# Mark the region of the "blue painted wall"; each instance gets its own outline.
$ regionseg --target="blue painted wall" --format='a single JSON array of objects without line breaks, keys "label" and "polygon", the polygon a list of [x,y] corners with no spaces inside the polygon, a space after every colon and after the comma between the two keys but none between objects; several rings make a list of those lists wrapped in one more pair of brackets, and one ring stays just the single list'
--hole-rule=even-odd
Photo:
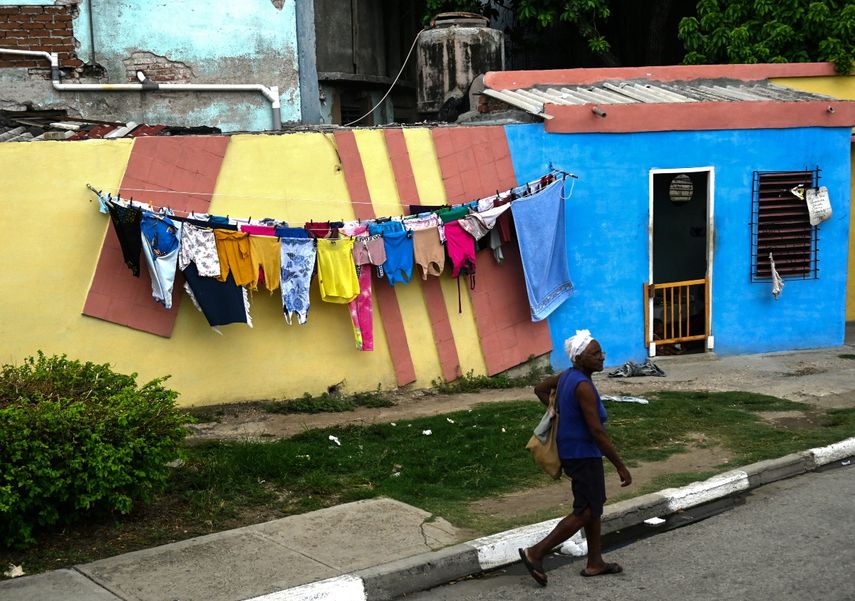
[{"label": "blue painted wall", "polygon": [[[553,343],[552,364],[560,369],[569,365],[562,342],[577,329],[589,328],[607,352],[606,364],[612,366],[645,359],[642,285],[648,278],[649,171],[655,169],[710,167],[714,169],[714,236],[712,326],[717,354],[742,354],[831,346],[843,343],[850,204],[850,130],[846,128],[801,128],[782,130],[742,130],[616,134],[547,134],[541,124],[505,126],[518,182],[539,177],[551,164],[580,176],[567,203],[567,249],[575,294],[548,318]],[[819,226],[819,278],[814,280],[785,280],[785,288],[778,302],[772,296],[770,282],[750,282],[751,249],[750,234],[753,171],[810,170],[818,165],[822,169],[821,184],[828,187],[833,207],[833,217]]]}]

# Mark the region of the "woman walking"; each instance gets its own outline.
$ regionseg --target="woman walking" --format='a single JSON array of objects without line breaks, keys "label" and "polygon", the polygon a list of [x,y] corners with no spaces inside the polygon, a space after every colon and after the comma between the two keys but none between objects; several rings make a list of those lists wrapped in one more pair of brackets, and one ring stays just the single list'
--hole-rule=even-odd
[{"label": "woman walking", "polygon": [[591,379],[593,373],[602,371],[605,354],[588,330],[581,330],[565,341],[565,348],[573,367],[538,384],[534,390],[538,398],[547,406],[552,391],[557,390],[556,404],[560,418],[556,440],[563,471],[570,478],[573,497],[573,512],[562,519],[546,537],[534,546],[519,550],[520,557],[531,575],[543,587],[549,582],[542,563],[546,554],[575,534],[580,528],[584,528],[588,547],[587,564],[580,574],[587,577],[619,573],[623,571],[619,564],[604,562],[601,552],[601,518],[606,497],[602,456],[608,457],[617,470],[622,486],[628,486],[633,479],[604,429],[607,414],[599,395]]}]

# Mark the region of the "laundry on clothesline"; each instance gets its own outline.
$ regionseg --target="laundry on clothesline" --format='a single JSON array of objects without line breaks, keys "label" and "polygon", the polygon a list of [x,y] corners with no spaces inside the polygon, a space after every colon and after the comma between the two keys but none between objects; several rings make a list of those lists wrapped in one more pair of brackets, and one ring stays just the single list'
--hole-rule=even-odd
[{"label": "laundry on clothesline", "polygon": [[[372,296],[372,273],[392,286],[410,283],[417,265],[423,279],[440,276],[449,262],[454,279],[467,274],[473,288],[478,248],[491,248],[498,263],[503,259],[501,245],[513,241],[511,207],[516,200],[533,198],[559,180],[555,171],[525,184],[478,200],[451,206],[411,205],[412,215],[348,221],[310,221],[300,226],[271,218],[244,219],[190,212],[182,215],[170,209],[103,193],[88,185],[99,198],[99,210],[108,212],[127,266],[138,278],[143,260],[151,277],[153,298],[169,310],[172,304],[174,282],[178,272],[184,273],[184,288],[213,329],[233,322],[251,325],[248,292],[280,290],[284,320],[290,325],[295,315],[300,326],[308,322],[311,280],[316,273],[321,300],[349,306],[356,348],[367,351],[373,350]],[[556,216],[549,214],[545,221],[554,221]],[[558,217],[563,222],[563,208]]]},{"label": "laundry on clothesline", "polygon": [[532,321],[541,321],[559,307],[572,293],[573,287],[570,277],[567,258],[564,210],[565,203],[563,181],[556,181],[537,193],[514,202],[511,210],[516,228],[531,311]]}]

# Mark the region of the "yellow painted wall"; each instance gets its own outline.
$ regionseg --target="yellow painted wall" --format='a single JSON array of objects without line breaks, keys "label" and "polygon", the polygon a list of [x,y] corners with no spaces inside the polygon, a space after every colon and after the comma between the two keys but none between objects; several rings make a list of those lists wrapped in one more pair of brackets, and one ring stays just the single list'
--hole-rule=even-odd
[{"label": "yellow painted wall", "polygon": [[855,75],[848,76],[808,77],[773,78],[768,81],[774,84],[784,86],[803,91],[816,93],[830,96],[835,98],[849,100],[855,100]]},{"label": "yellow painted wall", "polygon": [[[835,98],[847,100],[855,100],[855,75],[847,76],[825,77],[799,77],[771,79],[772,83],[804,91],[827,95]],[[855,158],[850,154],[852,163],[851,178],[850,211],[850,230],[847,286],[846,321],[855,321]],[[855,152],[854,146],[851,152]]]},{"label": "yellow painted wall", "polygon": [[[88,182],[106,191],[118,191],[134,141],[125,139],[109,141],[53,142],[0,144],[0,222],[4,227],[4,294],[0,303],[2,318],[2,363],[18,363],[38,350],[82,360],[111,363],[119,372],[138,372],[140,382],[170,374],[169,386],[180,392],[179,404],[198,405],[272,398],[294,398],[306,392],[316,394],[341,381],[348,392],[395,388],[395,375],[376,301],[374,305],[374,352],[356,351],[348,307],[321,302],[314,279],[307,325],[287,325],[282,314],[279,292],[258,291],[251,296],[252,329],[238,323],[223,327],[218,335],[186,297],[182,299],[172,337],[165,338],[81,315],[104,237],[108,233],[109,217],[98,212],[96,197],[85,188]],[[242,135],[231,137],[209,211],[239,217],[275,217],[300,226],[308,220],[349,220],[354,214],[332,134],[305,132],[274,136]],[[417,271],[413,283],[396,287],[419,386],[429,386],[442,372]],[[382,130],[359,130],[355,133],[376,215],[399,215],[403,213]],[[487,373],[468,294],[462,294],[463,314],[458,314],[456,282],[445,276],[442,286],[463,372]],[[404,132],[421,196],[431,202],[446,199],[429,129],[408,129]],[[375,286],[388,284],[375,279]]]},{"label": "yellow painted wall", "polygon": [[3,363],[20,363],[23,358],[42,350],[48,354],[68,354],[71,358],[121,364],[123,370],[146,372],[149,378],[164,373],[159,366],[152,369],[137,364],[134,343],[144,343],[153,336],[147,334],[129,335],[130,330],[81,315],[109,219],[98,212],[97,198],[85,187],[88,182],[105,190],[116,190],[121,182],[133,142],[125,139],[113,141],[10,143],[0,144],[0,222],[3,232],[2,244],[3,260],[2,279],[5,292],[0,298],[0,333]]}]

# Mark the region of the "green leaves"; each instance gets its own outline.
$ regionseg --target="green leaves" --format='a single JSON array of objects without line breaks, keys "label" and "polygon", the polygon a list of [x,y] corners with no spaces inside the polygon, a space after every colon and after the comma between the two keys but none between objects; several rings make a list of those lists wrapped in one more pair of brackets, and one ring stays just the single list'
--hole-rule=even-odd
[{"label": "green leaves", "polygon": [[840,73],[850,73],[855,59],[855,6],[850,2],[835,0],[809,2],[805,0],[730,0],[724,1],[700,0],[697,5],[697,17],[685,17],[679,24],[678,35],[687,52],[684,58],[685,64],[832,61]]},{"label": "green leaves", "polygon": [[165,481],[169,470],[166,464],[177,457],[179,444],[184,439],[186,418],[175,406],[176,392],[164,388],[162,378],[137,387],[134,375],[116,374],[109,366],[68,360],[65,355],[48,357],[39,352],[37,357],[27,358],[21,366],[4,365],[0,374],[0,543],[11,546],[32,543],[39,529],[74,521],[96,511],[130,512],[137,503],[147,501]]}]

